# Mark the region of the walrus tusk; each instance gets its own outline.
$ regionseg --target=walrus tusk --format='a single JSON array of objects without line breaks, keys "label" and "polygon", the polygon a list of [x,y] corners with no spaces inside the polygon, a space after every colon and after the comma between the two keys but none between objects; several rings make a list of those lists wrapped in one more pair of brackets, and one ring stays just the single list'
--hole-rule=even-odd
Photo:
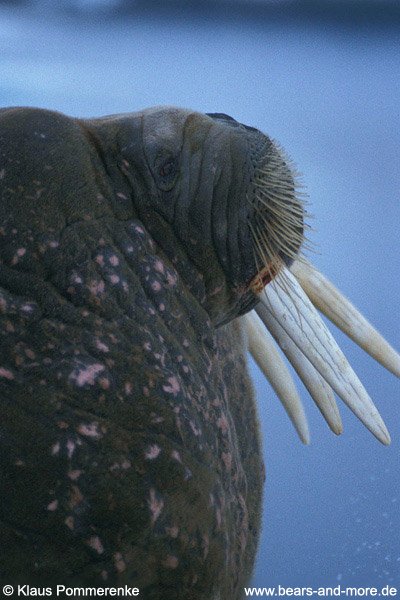
[{"label": "walrus tusk", "polygon": [[382,365],[400,379],[400,356],[339,290],[316,268],[305,260],[299,261],[295,260],[290,269],[313,304],[323,314],[349,337]]},{"label": "walrus tusk", "polygon": [[306,356],[299,349],[272,314],[269,316],[269,323],[268,328],[271,334],[293,367],[310,394],[331,429],[336,435],[340,435],[343,430],[340,415],[332,389],[324,379],[313,366]]},{"label": "walrus tusk", "polygon": [[286,366],[280,353],[271,337],[263,326],[261,320],[253,310],[245,315],[245,320],[249,344],[249,350],[258,366],[265,376],[274,390],[285,409],[297,432],[301,440],[304,444],[308,444],[310,440],[308,424],[302,403],[297,392],[294,382]]},{"label": "walrus tusk", "polygon": [[390,444],[390,436],[384,423],[375,406],[334,339],[328,330],[314,307],[292,273],[286,267],[277,276],[274,281],[264,291],[259,294],[260,304],[255,308],[268,330],[274,317],[296,345],[333,389],[372,433],[385,445]]}]

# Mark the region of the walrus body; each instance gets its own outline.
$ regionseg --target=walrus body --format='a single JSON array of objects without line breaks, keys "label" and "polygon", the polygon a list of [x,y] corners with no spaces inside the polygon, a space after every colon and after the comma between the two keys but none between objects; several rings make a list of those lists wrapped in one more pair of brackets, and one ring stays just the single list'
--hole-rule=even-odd
[{"label": "walrus body", "polygon": [[[248,285],[258,272],[247,233],[242,231],[249,209],[237,199],[245,195],[252,173],[248,147],[256,155],[261,134],[225,119],[176,109],[162,109],[85,121],[38,109],[5,109],[0,112],[0,319],[0,403],[1,457],[0,570],[2,583],[89,585],[131,584],[147,599],[239,599],[252,572],[260,522],[263,469],[254,397],[246,366],[246,348],[239,320],[232,320],[256,303]],[[227,138],[231,147],[224,162],[222,151]]]}]

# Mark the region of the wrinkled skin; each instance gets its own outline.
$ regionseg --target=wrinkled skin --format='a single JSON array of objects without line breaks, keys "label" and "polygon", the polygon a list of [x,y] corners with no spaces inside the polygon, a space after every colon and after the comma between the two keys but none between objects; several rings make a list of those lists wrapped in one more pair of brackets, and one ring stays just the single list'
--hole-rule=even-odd
[{"label": "wrinkled skin", "polygon": [[250,211],[245,200],[256,156],[268,138],[225,118],[176,109],[166,108],[92,120],[78,120],[39,109],[6,109],[0,112],[0,185],[1,189],[0,264],[0,452],[1,456],[0,569],[2,582],[48,586],[52,584],[109,586],[127,584],[140,587],[140,597],[148,599],[237,599],[251,576],[259,534],[263,469],[253,389],[246,369],[246,345],[237,316],[252,308],[257,301],[248,286],[257,272],[246,220]]}]

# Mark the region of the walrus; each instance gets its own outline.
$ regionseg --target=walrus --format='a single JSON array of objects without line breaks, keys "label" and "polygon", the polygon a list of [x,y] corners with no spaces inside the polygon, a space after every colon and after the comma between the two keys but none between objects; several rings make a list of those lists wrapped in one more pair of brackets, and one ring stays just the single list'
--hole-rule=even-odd
[{"label": "walrus", "polygon": [[247,367],[248,346],[277,392],[304,442],[308,442],[308,429],[301,406],[267,333],[268,328],[294,365],[334,432],[342,431],[332,388],[383,443],[390,443],[389,434],[368,396],[320,321],[311,301],[393,372],[400,373],[398,355],[364,322],[360,340],[360,315],[301,255],[306,229],[306,207],[296,190],[296,175],[282,148],[265,134],[222,113],[203,114],[189,109],[158,107],[137,112],[92,119],[75,119],[53,111],[30,108],[8,108],[0,111],[0,175],[1,197],[0,250],[0,420],[1,468],[0,571],[2,584],[105,586],[135,585],[144,599],[232,600],[241,598],[252,574],[259,536],[264,472],[254,391]]}]

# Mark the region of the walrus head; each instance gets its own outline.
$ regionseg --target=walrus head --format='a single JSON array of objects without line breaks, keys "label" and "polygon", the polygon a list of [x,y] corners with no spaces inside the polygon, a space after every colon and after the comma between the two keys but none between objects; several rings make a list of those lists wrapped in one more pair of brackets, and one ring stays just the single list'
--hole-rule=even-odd
[{"label": "walrus head", "polygon": [[[278,145],[257,129],[242,124],[222,113],[203,114],[189,110],[165,107],[144,110],[134,114],[91,121],[91,131],[114,123],[117,147],[114,160],[131,187],[133,205],[154,239],[167,253],[188,287],[194,289],[194,279],[200,277],[203,283],[200,301],[209,313],[215,325],[220,325],[250,310],[257,304],[256,292],[263,288],[285,264],[289,267],[303,242],[304,204],[296,197],[294,177],[288,159]],[[189,274],[187,267],[188,258],[193,268]],[[167,244],[172,233],[174,244]],[[117,127],[123,119],[123,127]]]},{"label": "walrus head", "polygon": [[[340,434],[342,427],[333,393],[333,389],[382,443],[390,443],[390,436],[375,406],[316,311],[313,304],[395,374],[400,372],[399,358],[392,348],[369,326],[328,281],[304,260],[297,260],[304,238],[305,204],[296,192],[295,172],[281,147],[257,129],[244,125],[222,113],[202,114],[191,110],[168,107],[158,107],[134,113],[84,121],[94,142],[98,131],[98,149],[113,182],[125,183],[128,194],[122,194],[147,228],[151,236],[172,262],[182,280],[207,312],[215,326],[220,326],[245,313],[251,352],[281,399],[302,440],[307,443],[309,435],[304,412],[293,388],[282,392],[282,378],[290,382],[290,377],[266,337],[261,340],[262,322],[281,347],[307,387],[333,431]],[[250,311],[255,307],[260,320]],[[368,343],[363,339],[368,329]]]}]

